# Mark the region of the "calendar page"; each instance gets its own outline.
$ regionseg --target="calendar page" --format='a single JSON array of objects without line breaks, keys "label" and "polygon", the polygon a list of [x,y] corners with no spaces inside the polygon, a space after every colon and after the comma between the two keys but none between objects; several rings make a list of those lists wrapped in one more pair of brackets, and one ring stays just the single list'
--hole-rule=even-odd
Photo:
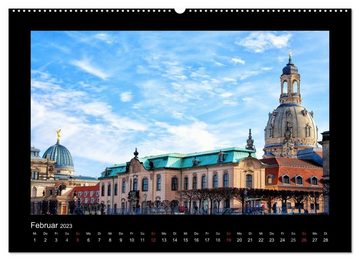
[{"label": "calendar page", "polygon": [[186,9],[182,14],[172,9],[9,9],[9,91],[10,95],[9,170],[9,252],[78,252],[166,252],[351,252],[351,9]]}]

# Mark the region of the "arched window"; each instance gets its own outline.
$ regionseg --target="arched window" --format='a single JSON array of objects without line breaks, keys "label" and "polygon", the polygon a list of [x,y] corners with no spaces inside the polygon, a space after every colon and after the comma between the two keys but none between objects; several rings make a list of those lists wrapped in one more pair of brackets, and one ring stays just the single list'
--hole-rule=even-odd
[{"label": "arched window", "polygon": [[203,189],[207,188],[207,182],[206,177],[204,174],[201,178],[201,189]]},{"label": "arched window", "polygon": [[312,177],[310,180],[311,184],[314,185],[318,185],[318,181],[317,177]]},{"label": "arched window", "polygon": [[124,177],[122,180],[122,193],[125,193],[126,191],[126,180]]},{"label": "arched window", "polygon": [[188,178],[187,175],[184,179],[184,190],[188,190]]},{"label": "arched window", "polygon": [[138,180],[139,179],[135,178],[133,180],[133,191],[137,191],[138,189]]},{"label": "arched window", "polygon": [[283,175],[282,178],[282,182],[285,184],[290,184],[290,179],[288,175]]},{"label": "arched window", "polygon": [[295,179],[295,183],[298,185],[302,185],[303,183],[303,178],[300,176],[296,176]]},{"label": "arched window", "polygon": [[171,190],[173,191],[177,191],[178,189],[178,178],[176,177],[172,177],[171,182]]},{"label": "arched window", "polygon": [[158,174],[156,180],[156,191],[161,191],[161,176],[162,175]]},{"label": "arched window", "polygon": [[119,184],[115,183],[114,188],[114,195],[117,196],[118,192],[118,185]]},{"label": "arched window", "polygon": [[219,175],[215,174],[213,176],[213,188],[218,188],[218,176]]},{"label": "arched window", "polygon": [[37,189],[38,188],[34,187],[33,186],[32,193],[31,197],[36,197],[37,195]]},{"label": "arched window", "polygon": [[111,184],[108,184],[108,187],[107,196],[111,196]]},{"label": "arched window", "polygon": [[146,177],[142,179],[142,191],[148,191],[148,177],[147,179]]},{"label": "arched window", "polygon": [[192,179],[193,183],[192,181],[192,187],[193,189],[197,189],[197,176],[195,176],[197,175],[193,176],[193,181]]},{"label": "arched window", "polygon": [[287,94],[288,92],[288,83],[285,79],[282,84],[282,94]]},{"label": "arched window", "polygon": [[274,176],[275,175],[270,174],[268,175],[267,176],[267,184],[273,184]]},{"label": "arched window", "polygon": [[105,188],[104,183],[101,187],[101,196],[104,196],[105,192]]},{"label": "arched window", "polygon": [[297,80],[293,80],[293,91],[298,94],[299,92],[299,85]]},{"label": "arched window", "polygon": [[229,175],[227,171],[224,171],[223,178],[223,187],[229,187]]},{"label": "arched window", "polygon": [[252,188],[253,186],[253,176],[251,174],[247,174],[246,177],[246,188]]}]

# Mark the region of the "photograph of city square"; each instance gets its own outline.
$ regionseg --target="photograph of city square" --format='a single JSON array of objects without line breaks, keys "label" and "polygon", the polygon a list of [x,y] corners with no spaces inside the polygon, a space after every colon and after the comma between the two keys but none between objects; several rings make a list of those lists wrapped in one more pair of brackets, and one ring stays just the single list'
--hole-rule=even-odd
[{"label": "photograph of city square", "polygon": [[329,214],[329,140],[329,32],[323,31],[32,31],[31,36],[31,152],[30,197],[32,215],[320,215]]}]

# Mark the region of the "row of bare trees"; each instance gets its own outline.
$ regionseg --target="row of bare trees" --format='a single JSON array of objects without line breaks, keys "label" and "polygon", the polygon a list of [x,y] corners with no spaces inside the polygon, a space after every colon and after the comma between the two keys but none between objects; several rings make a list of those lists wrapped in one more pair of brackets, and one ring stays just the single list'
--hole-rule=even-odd
[{"label": "row of bare trees", "polygon": [[[321,192],[317,191],[282,190],[257,189],[235,188],[217,188],[213,189],[207,189],[185,190],[179,192],[180,200],[188,202],[188,210],[191,214],[192,206],[192,202],[197,201],[199,202],[199,208],[201,208],[203,203],[207,200],[209,203],[210,214],[213,214],[214,209],[219,211],[220,201],[235,199],[241,203],[241,209],[243,214],[245,211],[245,205],[247,200],[254,199],[267,202],[268,209],[268,213],[274,212],[271,207],[274,202],[281,200],[283,208],[283,212],[285,212],[284,208],[288,200],[293,200],[299,211],[300,212],[304,202],[308,200],[315,204],[315,214],[316,212],[316,205],[319,201],[319,197],[323,194]],[[213,208],[216,203],[217,209]]]}]

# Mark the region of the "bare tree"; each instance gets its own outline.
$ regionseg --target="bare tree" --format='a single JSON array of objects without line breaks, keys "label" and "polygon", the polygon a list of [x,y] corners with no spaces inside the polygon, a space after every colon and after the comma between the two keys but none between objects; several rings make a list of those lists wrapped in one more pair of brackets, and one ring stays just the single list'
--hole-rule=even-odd
[{"label": "bare tree", "polygon": [[192,202],[196,197],[197,199],[197,190],[184,190],[179,192],[179,197],[183,199],[186,199],[189,203],[189,207],[188,211],[190,215],[191,213],[192,206]]},{"label": "bare tree", "polygon": [[292,199],[293,198],[295,202],[295,206],[298,210],[298,213],[301,213],[302,206],[304,201],[305,201],[308,195],[308,193],[303,191],[293,191]]},{"label": "bare tree", "polygon": [[308,193],[308,198],[314,205],[314,213],[317,214],[317,206],[319,202],[319,199],[322,193],[317,191],[312,191]]}]

